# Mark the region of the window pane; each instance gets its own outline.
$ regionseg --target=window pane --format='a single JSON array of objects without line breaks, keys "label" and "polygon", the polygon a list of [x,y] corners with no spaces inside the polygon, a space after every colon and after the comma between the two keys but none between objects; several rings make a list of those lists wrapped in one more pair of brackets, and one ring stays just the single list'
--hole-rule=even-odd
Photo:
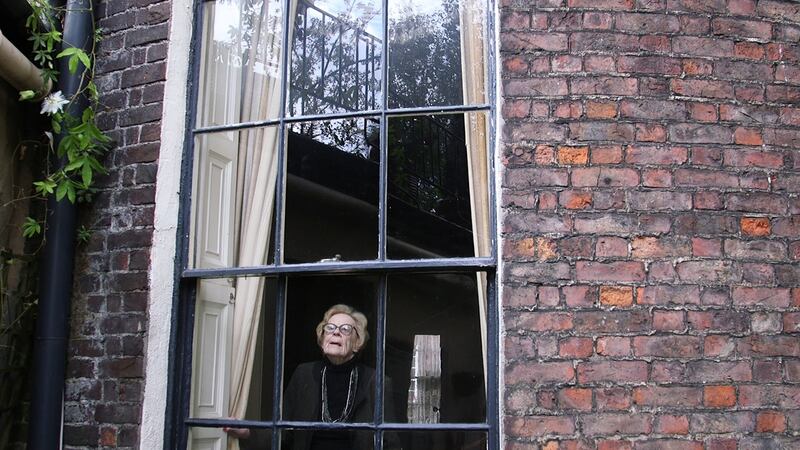
[{"label": "window pane", "polygon": [[379,121],[374,118],[352,119],[293,124],[288,127],[287,139],[288,145],[286,190],[284,262],[288,263],[311,262],[323,260],[367,260],[377,258],[378,223]]},{"label": "window pane", "polygon": [[485,103],[485,62],[485,2],[481,0],[389,0],[389,108]]},{"label": "window pane", "polygon": [[[323,421],[324,405],[328,405],[327,418],[344,422],[371,422],[374,410],[374,383],[375,351],[374,342],[369,338],[375,335],[375,309],[378,281],[376,277],[360,276],[291,277],[287,284],[287,305],[285,333],[283,420]],[[317,326],[322,322],[325,312],[336,304],[346,304],[363,313],[368,322],[363,334],[358,327],[349,335],[347,330],[338,327],[334,332],[317,334]],[[325,321],[336,325],[358,324],[356,315],[334,314]],[[326,378],[326,391],[323,396],[322,385],[323,370]]]},{"label": "window pane", "polygon": [[[268,420],[272,418],[273,401],[275,314],[277,283],[273,278],[252,277],[235,279],[208,279],[199,281],[195,306],[195,315],[192,378],[192,391],[190,416],[196,418],[222,419],[231,418],[253,420]],[[225,438],[218,433],[217,438]]]},{"label": "window pane", "polygon": [[280,88],[283,29],[283,2],[278,0],[230,0],[204,3],[200,79],[197,122],[198,126],[211,126],[277,118],[280,110]]},{"label": "window pane", "polygon": [[306,1],[302,0],[297,3],[297,12],[294,24],[289,95],[287,110],[289,115],[306,115],[378,109],[382,107],[381,83],[382,27],[381,0],[351,0],[343,2],[334,0]]},{"label": "window pane", "polygon": [[415,258],[487,256],[490,251],[488,189],[488,166],[486,129],[487,117],[483,111],[472,113],[398,117],[389,119],[388,128],[388,244],[387,253],[390,259],[411,259]]},{"label": "window pane", "polygon": [[272,430],[268,428],[233,428],[226,433],[222,428],[215,428],[195,427],[190,429],[187,448],[191,450],[224,450],[229,448],[226,442],[232,442],[238,440],[240,450],[267,450],[271,449],[271,442]]},{"label": "window pane", "polygon": [[194,154],[194,176],[192,222],[192,266],[200,268],[217,268],[262,265],[272,262],[273,221],[277,172],[277,153],[278,127],[265,127],[245,130],[203,134],[196,136]]},{"label": "window pane", "polygon": [[387,387],[384,412],[385,421],[424,423],[472,423],[485,421],[484,347],[481,331],[486,321],[481,315],[480,303],[485,302],[485,274],[450,274],[389,276],[388,290],[385,366],[388,386],[393,388],[391,398]]},{"label": "window pane", "polygon": [[334,449],[343,448],[355,450],[372,450],[374,447],[374,432],[359,430],[343,431],[305,430],[298,430],[290,429],[282,432],[281,437],[282,444],[281,449]]},{"label": "window pane", "polygon": [[487,441],[486,433],[480,432],[442,431],[415,431],[411,432],[402,432],[392,433],[388,432],[384,434],[383,450],[395,450],[397,440],[403,449],[424,450],[482,450],[486,449]]}]

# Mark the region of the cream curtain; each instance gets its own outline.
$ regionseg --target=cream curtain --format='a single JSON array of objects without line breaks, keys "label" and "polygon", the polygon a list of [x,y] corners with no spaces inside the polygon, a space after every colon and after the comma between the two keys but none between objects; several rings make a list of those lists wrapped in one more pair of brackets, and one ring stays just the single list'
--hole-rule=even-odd
[{"label": "cream curtain", "polygon": [[[278,127],[265,127],[243,132],[239,144],[241,182],[238,187],[242,201],[238,208],[241,212],[238,236],[238,266],[250,266],[266,264],[275,198],[275,192],[278,169]],[[283,2],[279,0],[250,0],[242,4],[242,15],[255,13],[257,17],[249,18],[253,26],[242,96],[241,122],[278,117],[280,108],[280,98],[283,16]],[[238,279],[234,303],[234,323],[231,351],[231,379],[229,409],[228,414],[233,418],[244,419],[247,407],[255,356],[256,342],[264,290],[264,279],[259,277]],[[292,18],[296,11],[296,0],[291,0],[289,13]],[[238,442],[230,439],[229,448],[238,448]]]},{"label": "cream curtain", "polygon": [[[487,117],[486,113],[465,113],[465,130],[471,205],[474,250],[476,256],[488,256],[491,250],[489,198],[488,186]],[[461,63],[464,104],[480,104],[486,102],[486,67],[487,57],[485,20],[486,14],[485,0],[461,0],[459,4],[460,16],[461,51]],[[487,373],[487,301],[486,292],[487,282],[485,274],[477,274],[478,296],[484,371],[485,380]]]}]

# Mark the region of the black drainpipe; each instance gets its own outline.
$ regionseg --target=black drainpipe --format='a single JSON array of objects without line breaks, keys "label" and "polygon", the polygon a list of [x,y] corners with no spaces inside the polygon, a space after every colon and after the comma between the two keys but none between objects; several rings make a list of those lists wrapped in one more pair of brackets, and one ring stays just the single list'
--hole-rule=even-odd
[{"label": "black drainpipe", "polygon": [[[57,202],[52,194],[48,200],[48,206],[43,257],[40,263],[39,297],[36,329],[34,339],[32,398],[29,425],[28,450],[51,450],[61,448],[62,420],[66,362],[69,332],[69,319],[75,252],[76,224],[76,207],[65,198]],[[67,0],[67,9],[63,29],[63,49],[71,46],[83,48],[87,53],[91,50],[94,28],[92,0]],[[69,72],[66,57],[59,60],[59,77],[58,88],[66,98],[71,98],[80,90],[84,69],[81,64],[74,74]],[[82,96],[67,107],[69,112],[74,117],[80,118],[89,101]],[[56,170],[66,164],[63,158],[57,164]],[[56,136],[56,149],[62,136]]]}]

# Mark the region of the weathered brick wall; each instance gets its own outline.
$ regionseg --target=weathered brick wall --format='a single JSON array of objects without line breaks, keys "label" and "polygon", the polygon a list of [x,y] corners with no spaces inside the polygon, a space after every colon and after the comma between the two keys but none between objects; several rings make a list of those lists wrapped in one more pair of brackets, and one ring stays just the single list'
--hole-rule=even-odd
[{"label": "weathered brick wall", "polygon": [[505,432],[508,449],[753,449],[800,448],[800,148],[800,5],[791,2],[738,0],[501,0],[501,47],[504,106],[503,189],[505,372]]},{"label": "weathered brick wall", "polygon": [[87,448],[106,447],[135,448],[138,442],[143,388],[143,354],[147,317],[149,250],[152,238],[156,168],[160,144],[161,115],[166,62],[170,1],[150,0],[107,0],[99,2],[98,25],[106,30],[98,52],[98,86],[101,93],[101,125],[115,141],[114,148],[104,161],[110,173],[100,181],[101,190],[89,208],[81,211],[83,221],[93,232],[90,244],[79,247],[72,309],[71,336],[66,392],[64,440],[67,448]]}]

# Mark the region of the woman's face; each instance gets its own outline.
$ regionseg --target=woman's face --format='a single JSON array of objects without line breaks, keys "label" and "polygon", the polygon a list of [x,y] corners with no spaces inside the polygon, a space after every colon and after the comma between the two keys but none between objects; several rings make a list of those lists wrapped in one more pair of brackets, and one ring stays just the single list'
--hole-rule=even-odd
[{"label": "woman's face", "polygon": [[333,364],[341,364],[351,359],[358,350],[355,346],[358,339],[357,333],[355,327],[355,322],[349,314],[339,313],[332,316],[327,322],[337,326],[348,324],[354,327],[352,334],[349,336],[345,336],[338,327],[334,332],[329,334],[323,331],[323,337],[321,345],[324,354]]}]

